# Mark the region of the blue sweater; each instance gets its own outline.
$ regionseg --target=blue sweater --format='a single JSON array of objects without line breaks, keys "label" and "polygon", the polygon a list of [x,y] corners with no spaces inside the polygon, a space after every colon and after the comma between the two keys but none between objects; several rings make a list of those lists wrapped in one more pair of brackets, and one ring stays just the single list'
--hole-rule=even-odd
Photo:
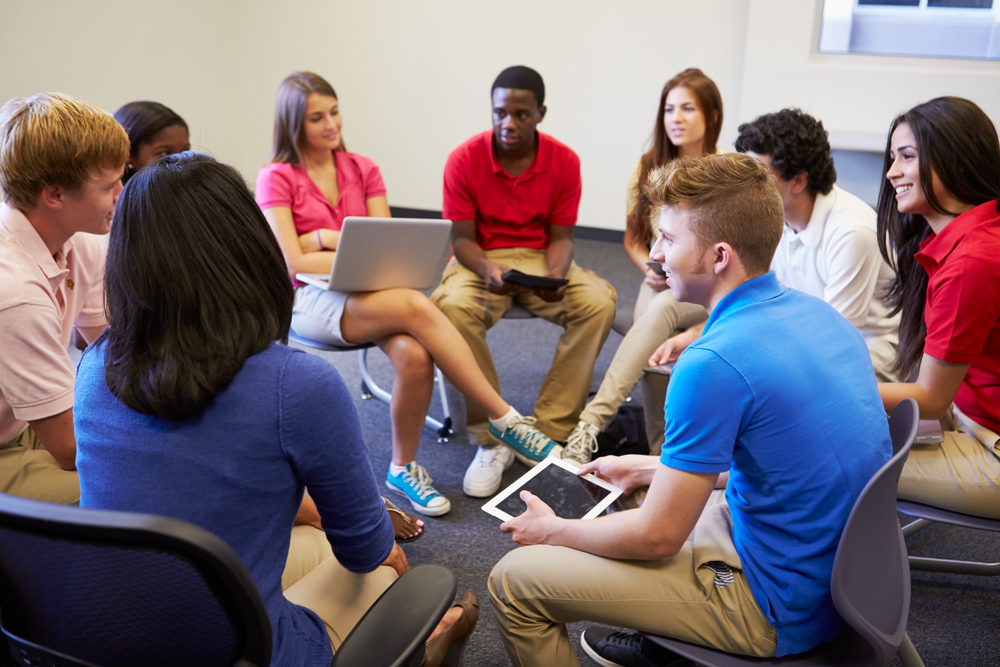
[{"label": "blue sweater", "polygon": [[341,378],[328,363],[316,357],[276,344],[248,359],[230,385],[198,417],[177,423],[133,411],[112,395],[105,383],[103,345],[89,349],[79,363],[75,394],[74,424],[77,442],[77,459],[83,507],[158,514],[180,518],[209,530],[229,543],[247,566],[267,606],[274,634],[273,666],[329,665],[333,655],[323,622],[311,611],[286,601],[280,588],[293,522],[306,485],[318,508],[328,538],[339,562],[352,572],[370,572],[386,559],[393,545],[393,530],[369,462],[355,407]]}]

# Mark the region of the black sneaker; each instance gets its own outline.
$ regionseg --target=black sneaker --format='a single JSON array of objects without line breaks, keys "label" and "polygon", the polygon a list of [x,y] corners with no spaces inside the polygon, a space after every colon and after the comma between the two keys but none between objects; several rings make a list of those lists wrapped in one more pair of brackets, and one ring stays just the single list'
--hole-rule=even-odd
[{"label": "black sneaker", "polygon": [[640,634],[636,632],[617,631],[599,626],[593,626],[582,632],[581,643],[586,653],[602,667],[686,667],[695,663],[652,642],[644,641]]}]

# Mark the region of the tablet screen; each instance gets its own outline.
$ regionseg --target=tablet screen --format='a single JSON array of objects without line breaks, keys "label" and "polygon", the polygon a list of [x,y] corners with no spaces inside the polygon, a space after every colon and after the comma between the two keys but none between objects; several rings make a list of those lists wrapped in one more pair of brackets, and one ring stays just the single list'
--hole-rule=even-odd
[{"label": "tablet screen", "polygon": [[[529,491],[547,504],[559,517],[569,519],[581,519],[611,492],[557,465],[549,465],[519,488]],[[526,506],[519,496],[519,490],[498,503],[496,507],[514,518],[525,512]]]}]

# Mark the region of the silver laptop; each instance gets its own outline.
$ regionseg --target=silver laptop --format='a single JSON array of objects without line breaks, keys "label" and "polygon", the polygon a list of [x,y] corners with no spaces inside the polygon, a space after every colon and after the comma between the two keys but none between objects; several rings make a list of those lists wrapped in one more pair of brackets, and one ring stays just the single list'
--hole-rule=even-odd
[{"label": "silver laptop", "polygon": [[452,225],[451,220],[394,218],[348,217],[344,220],[330,274],[298,273],[295,278],[305,283],[329,290],[344,292],[376,291],[393,288],[429,289],[432,285],[438,265],[449,242]]}]

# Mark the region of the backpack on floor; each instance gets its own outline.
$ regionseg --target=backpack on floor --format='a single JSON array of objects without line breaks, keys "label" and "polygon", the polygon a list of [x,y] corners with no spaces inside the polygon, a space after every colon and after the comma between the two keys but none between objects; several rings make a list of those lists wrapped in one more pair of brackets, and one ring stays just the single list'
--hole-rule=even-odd
[{"label": "backpack on floor", "polygon": [[608,455],[649,454],[649,446],[646,432],[643,407],[634,403],[629,402],[623,404],[606,428],[597,435],[598,451],[594,454],[594,458]]}]

